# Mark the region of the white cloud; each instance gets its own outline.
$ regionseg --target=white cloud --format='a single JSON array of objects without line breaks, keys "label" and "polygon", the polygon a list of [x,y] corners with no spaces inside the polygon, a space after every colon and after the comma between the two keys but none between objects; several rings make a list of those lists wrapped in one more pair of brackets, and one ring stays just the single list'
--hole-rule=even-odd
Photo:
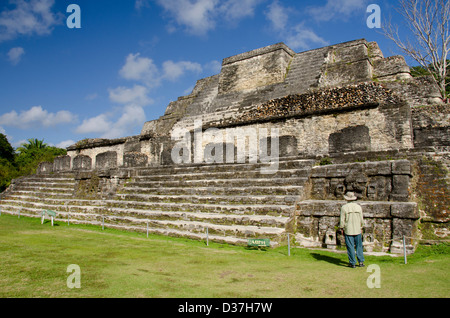
[{"label": "white cloud", "polygon": [[55,0],[32,0],[28,1],[22,0],[12,0],[11,3],[15,4],[15,9],[5,10],[0,14],[0,42],[13,39],[19,36],[26,35],[47,35],[51,33],[55,25],[59,24],[64,16],[60,13],[54,13],[50,10],[54,4]]},{"label": "white cloud", "polygon": [[[146,119],[144,107],[154,102],[148,96],[149,88],[141,85],[135,85],[131,88],[125,87],[118,87],[114,89],[109,89],[109,98],[111,102],[122,105],[114,112],[104,113],[94,117],[86,119],[76,128],[75,132],[79,134],[99,134],[101,138],[116,138],[125,136],[133,132],[135,128],[141,128]],[[117,119],[117,112],[119,116]]]},{"label": "white cloud", "polygon": [[210,71],[214,74],[219,74],[221,70],[222,66],[222,62],[217,60],[214,60],[205,64],[204,68]]},{"label": "white cloud", "polygon": [[177,24],[186,27],[187,31],[193,34],[202,35],[215,28],[214,13],[219,0],[157,0],[157,3],[164,8],[167,13],[174,19]]},{"label": "white cloud", "polygon": [[266,13],[266,17],[271,23],[273,30],[279,34],[280,38],[290,47],[295,50],[306,50],[311,48],[316,45],[328,45],[327,41],[318,35],[311,28],[305,27],[305,22],[294,24],[289,23],[290,18],[289,13],[292,12],[292,9],[282,6],[278,0],[274,0],[268,7],[268,11]]},{"label": "white cloud", "polygon": [[361,10],[365,10],[367,6],[369,0],[328,0],[325,6],[318,7],[316,6],[312,7],[307,10],[310,15],[317,21],[330,21],[336,19],[346,19],[352,14]]},{"label": "white cloud", "polygon": [[136,105],[126,105],[121,110],[120,116],[116,121],[112,117],[113,113],[106,113],[84,120],[80,126],[76,128],[76,133],[81,134],[88,134],[92,133],[99,134],[101,138],[116,138],[128,135],[136,128],[141,128],[145,121],[145,112],[142,106]]},{"label": "white cloud", "polygon": [[281,31],[285,29],[288,21],[288,15],[287,8],[282,7],[279,3],[279,1],[274,1],[273,3],[269,5],[269,10],[266,14],[267,17],[272,24],[273,28],[278,31]]},{"label": "white cloud", "polygon": [[153,102],[147,95],[149,90],[145,87],[140,85],[136,85],[132,88],[122,87],[118,87],[114,89],[109,89],[109,97],[111,101],[120,104],[131,104],[136,105],[145,106]]},{"label": "white cloud", "polygon": [[174,81],[178,79],[187,72],[195,72],[200,73],[203,69],[199,63],[188,61],[183,61],[175,62],[170,60],[163,62],[161,71],[151,58],[141,57],[139,53],[134,54],[130,53],[127,57],[124,65],[119,72],[121,77],[127,80],[132,80],[140,82],[144,84],[149,88],[154,88],[161,84],[161,80],[167,80]]},{"label": "white cloud", "polygon": [[135,3],[135,9],[139,11],[140,10],[143,8],[148,7],[149,7],[149,5],[148,0],[136,0]]},{"label": "white cloud", "polygon": [[59,111],[55,113],[50,113],[46,110],[45,110],[40,106],[35,106],[26,111],[23,111],[19,114],[14,110],[8,113],[6,113],[0,116],[0,125],[7,126],[16,127],[22,129],[41,127],[46,128],[56,126],[61,124],[72,123],[77,121],[77,116],[68,111]]},{"label": "white cloud", "polygon": [[319,36],[312,30],[304,26],[304,23],[301,23],[292,28],[289,33],[286,37],[286,44],[293,49],[300,49],[305,50],[309,49],[313,45],[319,45],[324,46],[328,45],[328,42]]},{"label": "white cloud", "polygon": [[76,143],[75,141],[71,140],[65,140],[67,141],[63,141],[57,144],[56,147],[61,148],[66,148]]},{"label": "white cloud", "polygon": [[146,84],[147,86],[152,87],[158,86],[160,82],[158,69],[154,63],[153,60],[145,57],[140,57],[140,52],[135,54],[129,54],[126,59],[125,65],[120,69],[119,73],[124,79],[140,81]]},{"label": "white cloud", "polygon": [[186,61],[174,62],[169,60],[163,63],[163,78],[170,79],[168,80],[174,81],[181,77],[187,71],[195,72],[199,73],[202,72],[202,66],[198,63]]},{"label": "white cloud", "polygon": [[82,134],[95,133],[102,133],[106,132],[110,128],[112,124],[108,119],[108,115],[106,114],[102,114],[85,120],[84,119],[81,125],[76,128],[76,133]]},{"label": "white cloud", "polygon": [[13,65],[17,65],[20,61],[22,57],[25,53],[25,50],[21,47],[15,47],[9,50],[8,55],[9,60]]},{"label": "white cloud", "polygon": [[169,32],[173,32],[177,29],[173,23],[184,28],[189,33],[196,35],[204,35],[209,31],[215,29],[217,23],[223,19],[228,23],[242,19],[246,17],[253,16],[256,8],[261,3],[265,1],[263,0],[178,0],[156,0],[159,5],[164,8],[165,12],[171,17],[173,21],[168,27]]},{"label": "white cloud", "polygon": [[89,95],[85,96],[85,100],[91,101],[94,100],[98,98],[98,94],[97,93],[93,93],[91,94],[87,94]]},{"label": "white cloud", "polygon": [[255,8],[264,0],[229,0],[224,2],[219,9],[219,12],[224,15],[226,19],[231,20],[237,20],[254,15]]},{"label": "white cloud", "polygon": [[145,121],[145,112],[143,108],[137,105],[128,105],[124,107],[123,112],[120,118],[112,125],[110,130],[109,130],[103,134],[102,138],[114,138],[121,137],[128,134],[130,132],[135,128],[141,128]]}]

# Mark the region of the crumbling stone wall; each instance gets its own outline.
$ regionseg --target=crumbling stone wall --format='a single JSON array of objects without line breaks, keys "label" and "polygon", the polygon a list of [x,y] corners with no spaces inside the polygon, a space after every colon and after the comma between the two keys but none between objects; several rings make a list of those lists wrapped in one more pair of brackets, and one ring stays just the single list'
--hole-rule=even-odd
[{"label": "crumbling stone wall", "polygon": [[425,105],[412,108],[414,140],[414,145],[416,148],[433,146],[443,150],[450,149],[450,107],[446,105]]},{"label": "crumbling stone wall", "polygon": [[413,251],[415,243],[410,238],[415,236],[419,218],[416,202],[409,202],[411,198],[411,184],[412,172],[410,160],[394,160],[396,161],[363,162],[317,166],[312,169],[309,181],[309,191],[306,195],[306,199],[296,203],[297,231],[296,238],[300,245],[307,246],[324,246],[332,248],[341,245],[345,245],[344,240],[338,230],[340,213],[340,209],[345,202],[342,196],[348,191],[354,192],[358,198],[358,202],[362,207],[365,218],[363,232],[363,240],[366,250],[386,251],[398,249],[401,239],[404,235],[408,237],[408,250]]}]

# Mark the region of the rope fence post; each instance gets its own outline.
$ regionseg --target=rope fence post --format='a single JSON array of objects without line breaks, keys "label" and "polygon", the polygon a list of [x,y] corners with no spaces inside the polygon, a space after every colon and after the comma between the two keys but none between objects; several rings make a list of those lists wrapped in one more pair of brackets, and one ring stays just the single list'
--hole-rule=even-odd
[{"label": "rope fence post", "polygon": [[404,263],[407,264],[407,260],[406,247],[405,240],[405,236],[403,236],[403,243],[404,259]]},{"label": "rope fence post", "polygon": [[206,229],[206,245],[209,246],[209,231],[207,226]]},{"label": "rope fence post", "polygon": [[288,248],[288,256],[291,256],[290,249],[290,237],[288,232],[287,234]]},{"label": "rope fence post", "polygon": [[149,233],[149,222],[147,219],[147,224],[146,224],[147,226],[146,231],[146,235],[148,239]]},{"label": "rope fence post", "polygon": [[102,216],[102,230],[104,230],[104,216]]}]

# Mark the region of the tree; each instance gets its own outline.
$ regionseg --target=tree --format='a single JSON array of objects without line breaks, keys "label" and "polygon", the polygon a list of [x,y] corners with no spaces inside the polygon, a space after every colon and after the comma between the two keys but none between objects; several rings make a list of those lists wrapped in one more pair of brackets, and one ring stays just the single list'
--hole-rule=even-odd
[{"label": "tree", "polygon": [[[411,74],[413,77],[428,76],[435,76],[435,72],[434,70],[432,74],[426,69],[420,65],[418,66],[411,67]],[[446,89],[447,101],[449,100],[450,96],[450,60],[447,60],[447,68],[446,85]],[[431,64],[428,68],[432,68]]]},{"label": "tree", "polygon": [[9,162],[11,163],[14,162],[14,150],[7,138],[4,134],[0,134],[0,158],[5,159]]},{"label": "tree", "polygon": [[14,150],[7,138],[4,134],[0,134],[0,193],[9,186],[11,181],[17,174],[17,170],[15,166],[15,155]]},{"label": "tree", "polygon": [[26,175],[30,174],[35,173],[37,167],[40,163],[45,161],[52,162],[56,156],[66,155],[66,150],[64,149],[48,146],[43,140],[33,139],[28,139],[28,143],[24,143],[19,147],[15,150],[19,153],[16,158],[16,164],[18,168],[20,175]]},{"label": "tree", "polygon": [[30,151],[38,149],[43,149],[47,147],[47,144],[42,141],[44,140],[32,139],[28,139],[28,144],[26,143],[22,143],[20,147],[18,147],[16,151],[20,153],[20,154]]},{"label": "tree", "polygon": [[28,139],[28,143],[24,143],[16,149],[17,154],[15,154],[13,149],[4,135],[0,134],[0,192],[4,191],[10,184],[12,179],[27,175],[34,174],[39,163],[47,161],[52,162],[55,157],[67,154],[67,150],[49,146],[42,140],[34,139]]},{"label": "tree", "polygon": [[446,0],[400,0],[400,6],[397,11],[404,17],[407,26],[414,36],[414,41],[412,42],[407,38],[402,40],[398,31],[398,26],[394,26],[390,22],[386,22],[383,28],[383,32],[385,36],[393,41],[404,53],[412,58],[431,75],[431,77],[438,88],[444,101],[448,102],[448,96],[446,90],[446,85],[448,84],[447,73],[448,66],[447,61],[450,51],[450,1]]}]

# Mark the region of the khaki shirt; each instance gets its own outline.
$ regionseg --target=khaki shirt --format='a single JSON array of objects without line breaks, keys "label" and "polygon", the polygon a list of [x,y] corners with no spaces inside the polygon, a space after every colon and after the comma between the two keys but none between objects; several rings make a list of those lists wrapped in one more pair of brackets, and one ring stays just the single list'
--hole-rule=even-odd
[{"label": "khaki shirt", "polygon": [[346,204],[341,208],[340,221],[340,228],[343,228],[346,235],[356,235],[361,234],[361,230],[363,226],[363,215],[361,206],[356,203],[352,202]]}]

